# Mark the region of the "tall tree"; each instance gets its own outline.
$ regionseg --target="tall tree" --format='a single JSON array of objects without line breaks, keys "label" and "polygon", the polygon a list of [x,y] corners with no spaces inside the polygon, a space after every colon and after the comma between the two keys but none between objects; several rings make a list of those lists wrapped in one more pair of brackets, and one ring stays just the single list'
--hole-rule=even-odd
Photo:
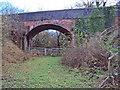
[{"label": "tall tree", "polygon": [[60,47],[60,37],[62,33],[58,31],[56,31],[57,41],[57,45],[59,49]]},{"label": "tall tree", "polygon": [[32,43],[32,47],[37,47],[52,48],[60,48],[69,46],[70,42],[69,44],[68,37],[66,36],[62,33],[58,31],[54,32],[46,31],[42,31],[44,32],[41,32],[34,37],[33,36]]},{"label": "tall tree", "polygon": [[86,0],[88,1],[82,0],[82,5],[85,7],[94,7],[94,0]]},{"label": "tall tree", "polygon": [[[82,7],[100,7],[100,6],[103,6],[103,7],[106,6],[106,4],[108,2],[108,0],[82,0],[82,2],[76,2],[74,6],[71,6],[72,8],[82,8]],[[109,1],[111,1],[109,0]]]},{"label": "tall tree", "polygon": [[0,14],[4,15],[9,14],[22,13],[26,11],[22,9],[17,8],[19,7],[14,7],[11,3],[7,2],[0,2]]},{"label": "tall tree", "polygon": [[16,14],[22,12],[23,12],[25,11],[13,6],[11,3],[7,2],[0,2],[0,13],[3,17],[2,18],[2,23],[3,37],[3,41],[4,43],[4,39],[8,38],[15,42],[17,45],[20,45],[20,42],[19,42],[22,35],[20,34],[23,34],[17,31],[20,30],[22,25],[23,25],[22,22],[19,21],[19,15]]}]

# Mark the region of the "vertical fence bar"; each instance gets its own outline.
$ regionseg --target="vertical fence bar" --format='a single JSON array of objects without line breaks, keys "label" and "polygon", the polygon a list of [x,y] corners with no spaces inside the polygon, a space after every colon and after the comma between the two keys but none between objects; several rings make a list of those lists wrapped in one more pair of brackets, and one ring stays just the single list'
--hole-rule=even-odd
[{"label": "vertical fence bar", "polygon": [[44,49],[45,55],[46,57],[47,53],[46,48]]}]

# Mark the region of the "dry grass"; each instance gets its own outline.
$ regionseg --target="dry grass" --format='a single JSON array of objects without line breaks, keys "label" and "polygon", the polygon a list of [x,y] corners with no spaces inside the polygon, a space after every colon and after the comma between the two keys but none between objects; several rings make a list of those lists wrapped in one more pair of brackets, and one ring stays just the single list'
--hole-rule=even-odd
[{"label": "dry grass", "polygon": [[23,62],[30,59],[32,57],[30,55],[24,52],[14,44],[13,43],[13,42],[9,40],[5,40],[4,44],[2,48],[3,49],[2,54],[2,64],[3,66],[6,65],[10,64]]},{"label": "dry grass", "polygon": [[42,54],[39,50],[33,49],[29,52],[32,57],[36,57],[43,56],[43,52]]}]

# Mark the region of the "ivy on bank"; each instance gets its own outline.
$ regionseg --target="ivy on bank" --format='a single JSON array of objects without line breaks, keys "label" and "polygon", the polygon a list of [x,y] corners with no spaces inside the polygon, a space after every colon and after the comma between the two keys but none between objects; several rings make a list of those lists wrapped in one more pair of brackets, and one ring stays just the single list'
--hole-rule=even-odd
[{"label": "ivy on bank", "polygon": [[[96,33],[97,32],[101,32],[106,28],[108,28],[114,25],[115,19],[115,13],[116,15],[115,11],[115,7],[113,6],[109,6],[111,7],[102,7],[93,9],[91,14],[86,20],[83,16],[83,14],[80,19],[78,15],[77,15],[75,23],[74,32],[76,41],[76,45],[78,46],[82,44],[87,43],[88,39],[88,36],[90,36]],[[73,27],[72,28],[73,30]]]}]

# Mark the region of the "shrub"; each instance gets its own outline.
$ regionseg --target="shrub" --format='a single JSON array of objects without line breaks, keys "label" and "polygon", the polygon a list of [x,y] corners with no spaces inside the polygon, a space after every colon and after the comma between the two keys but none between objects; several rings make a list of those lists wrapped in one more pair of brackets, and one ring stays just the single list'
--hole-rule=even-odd
[{"label": "shrub", "polygon": [[100,67],[104,67],[105,71],[107,67],[107,63],[108,57],[110,53],[105,49],[104,49],[102,44],[99,38],[96,37],[96,38],[91,39],[87,44],[87,46],[80,46],[77,48],[73,48],[66,53],[62,59],[62,64],[73,67],[78,67],[76,68],[83,66],[96,67],[94,66]]},{"label": "shrub", "polygon": [[43,52],[42,54],[39,50],[33,49],[30,51],[31,56],[34,57],[43,56]]},{"label": "shrub", "polygon": [[74,48],[70,50],[68,50],[70,51],[65,54],[63,59],[62,60],[62,64],[63,64],[74,67],[87,66],[88,62],[89,64],[89,59],[90,61],[92,57],[91,56],[88,51],[86,47],[82,46],[78,48]]}]

